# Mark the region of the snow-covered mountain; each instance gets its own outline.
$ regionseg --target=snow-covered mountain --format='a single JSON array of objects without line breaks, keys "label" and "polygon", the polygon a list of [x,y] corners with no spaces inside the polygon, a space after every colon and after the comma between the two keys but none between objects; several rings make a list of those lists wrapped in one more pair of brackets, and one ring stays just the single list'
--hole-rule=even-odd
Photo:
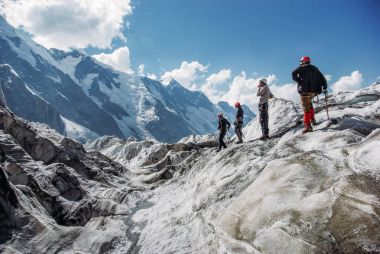
[{"label": "snow-covered mountain", "polygon": [[64,123],[61,118],[59,112],[52,107],[49,103],[42,98],[20,78],[10,65],[0,64],[0,77],[5,77],[7,80],[0,80],[3,94],[6,99],[6,103],[8,107],[12,108],[13,111],[20,116],[31,121],[46,123],[59,132],[63,132],[65,128]]},{"label": "snow-covered mountain", "polygon": [[326,119],[326,111],[321,107],[316,107],[318,124],[311,133],[302,134],[301,112],[298,105],[279,99],[270,102],[270,121],[273,139],[265,141],[257,140],[261,133],[256,133],[257,118],[251,121],[244,130],[250,138],[243,144],[228,143],[228,148],[217,153],[213,135],[183,139],[183,143],[165,144],[150,140],[140,141],[110,137],[102,137],[83,146],[40,124],[29,123],[0,106],[0,253],[128,253],[145,254],[190,253],[263,254],[380,253],[380,193],[379,189],[380,169],[380,83],[356,92],[333,95],[329,98],[331,119]]},{"label": "snow-covered mountain", "polygon": [[[216,130],[217,120],[216,115],[220,110],[228,111],[227,115],[232,119],[234,109],[230,106],[223,104],[223,108],[217,105],[212,104],[204,94],[188,90],[173,80],[169,86],[165,86],[159,82],[143,77],[135,76],[117,71],[76,50],[66,52],[56,49],[48,50],[37,44],[26,34],[21,31],[13,29],[4,18],[0,17],[0,64],[11,66],[12,72],[3,70],[0,77],[6,81],[5,99],[17,97],[20,90],[13,87],[13,79],[17,79],[28,90],[22,89],[26,96],[38,97],[49,105],[49,110],[59,115],[61,119],[47,117],[39,119],[30,116],[39,112],[39,108],[31,108],[30,101],[14,100],[9,105],[12,110],[19,115],[33,121],[38,120],[47,124],[61,133],[84,142],[97,136],[114,135],[118,137],[135,137],[139,139],[148,138],[166,142],[174,142],[185,136],[193,134],[207,134]],[[251,120],[253,113],[246,107],[247,120]],[[47,114],[41,110],[41,115]]]}]

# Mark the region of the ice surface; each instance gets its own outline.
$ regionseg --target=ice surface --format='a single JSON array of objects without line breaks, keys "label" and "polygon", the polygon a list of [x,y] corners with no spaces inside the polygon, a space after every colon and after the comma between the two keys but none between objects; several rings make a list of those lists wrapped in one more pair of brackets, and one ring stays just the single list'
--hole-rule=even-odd
[{"label": "ice surface", "polygon": [[[86,153],[75,143],[67,143],[76,148],[62,157],[67,171],[60,170],[73,179],[77,179],[86,196],[86,201],[93,205],[91,209],[77,201],[65,200],[65,204],[85,219],[88,213],[92,216],[82,225],[69,226],[58,225],[36,197],[27,194],[29,186],[12,185],[24,207],[17,211],[29,211],[27,223],[33,233],[30,239],[25,238],[25,231],[17,231],[1,248],[25,252],[22,246],[29,245],[39,252],[122,253],[279,253],[380,253],[379,212],[380,208],[379,189],[379,153],[380,129],[377,124],[379,117],[379,103],[365,91],[378,91],[377,85],[369,90],[364,89],[354,94],[367,99],[358,101],[356,95],[344,95],[351,101],[348,105],[345,100],[330,107],[330,120],[325,119],[326,112],[322,111],[315,115],[320,123],[311,133],[301,134],[300,112],[297,106],[284,100],[272,100],[270,113],[273,133],[277,133],[272,139],[264,141],[256,140],[260,130],[256,128],[257,119],[247,125],[247,133],[252,140],[243,144],[229,144],[228,148],[217,153],[216,148],[208,147],[201,148],[192,146],[186,143],[206,143],[213,140],[213,136],[191,136],[175,144],[164,144],[150,140],[141,141],[120,139],[115,137],[102,137],[86,144]],[[54,163],[47,166],[38,161],[28,173],[49,193],[59,193],[59,189],[44,178],[51,179],[62,163]],[[42,126],[34,126],[39,136],[52,139],[58,147],[63,148],[63,137],[52,133]],[[2,145],[6,151],[7,163],[11,164],[9,145],[15,139],[22,141],[22,135],[10,138],[8,134],[0,134]],[[21,169],[35,161],[26,155],[17,161]],[[13,165],[6,167],[7,172],[23,172]],[[98,173],[94,176],[82,173],[83,168]],[[10,179],[27,179],[14,173]],[[3,125],[9,127],[9,115]],[[12,131],[22,127],[17,126],[6,131]]]},{"label": "ice surface", "polygon": [[[349,188],[353,199],[344,209],[354,207],[363,213],[378,217],[374,209],[380,205],[376,190],[372,189],[370,196],[359,189],[352,189],[347,178],[354,172],[360,172],[364,168],[378,175],[379,162],[377,159],[379,130],[375,130],[366,138],[352,126],[341,130],[335,128],[342,120],[351,118],[354,111],[355,117],[361,117],[362,124],[370,126],[378,119],[378,101],[372,101],[352,107],[333,106],[330,110],[330,116],[334,121],[325,119],[326,112],[322,111],[315,116],[321,124],[316,127],[314,132],[302,135],[300,122],[301,116],[298,106],[284,100],[273,100],[270,105],[271,122],[273,133],[279,133],[278,137],[266,142],[254,141],[241,145],[234,145],[218,154],[206,148],[183,173],[155,190],[149,201],[153,206],[139,211],[133,218],[137,222],[148,221],[139,238],[140,253],[318,253],[322,251],[333,252],[336,248],[339,235],[335,230],[335,236],[326,228],[333,213],[339,213],[336,206],[342,195],[348,195]],[[138,143],[129,144],[118,140],[117,145],[105,145],[99,150],[129,167],[134,159],[125,160],[125,155],[135,150]],[[207,142],[216,138],[212,135],[192,136],[182,139],[179,143],[196,143]],[[261,133],[256,119],[247,125],[246,136],[255,140]],[[143,154],[151,154],[150,148],[158,149],[159,143],[137,151],[138,160],[133,163],[136,169],[135,173],[140,175],[138,168]],[[356,162],[350,167],[346,167],[351,158]],[[361,204],[361,200],[366,200],[367,204]],[[145,176],[151,175],[144,171]]]},{"label": "ice surface", "polygon": [[[269,101],[269,107],[268,111],[269,115],[269,135],[272,136],[281,135],[284,131],[297,125],[300,120],[300,113],[296,106],[293,102],[278,98],[276,98]],[[258,114],[258,116],[245,127],[243,129],[243,133],[247,140],[257,139],[261,137],[262,133]]]}]

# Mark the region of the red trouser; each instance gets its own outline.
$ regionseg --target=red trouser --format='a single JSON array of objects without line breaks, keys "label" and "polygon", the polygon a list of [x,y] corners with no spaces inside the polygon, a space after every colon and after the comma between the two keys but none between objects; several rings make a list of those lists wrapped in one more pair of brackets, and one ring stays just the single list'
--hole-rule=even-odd
[{"label": "red trouser", "polygon": [[314,109],[312,104],[312,100],[315,95],[315,93],[309,93],[301,95],[301,99],[303,110],[304,108],[304,125],[306,126],[310,126],[311,124],[311,122],[314,118]]},{"label": "red trouser", "polygon": [[311,122],[314,118],[314,109],[312,106],[309,111],[310,112],[306,112],[305,110],[304,115],[304,124],[305,126],[309,126],[311,123]]}]

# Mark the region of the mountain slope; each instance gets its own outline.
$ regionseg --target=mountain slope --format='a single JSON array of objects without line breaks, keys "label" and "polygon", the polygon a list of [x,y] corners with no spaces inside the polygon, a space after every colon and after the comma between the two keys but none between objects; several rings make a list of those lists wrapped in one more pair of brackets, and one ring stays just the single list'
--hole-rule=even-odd
[{"label": "mountain slope", "polygon": [[[26,34],[13,28],[0,16],[1,33],[0,38],[0,64],[10,64],[22,81],[44,100],[65,120],[65,132],[71,137],[83,139],[94,137],[93,133],[100,136],[105,135],[114,135],[118,137],[135,137],[139,139],[147,138],[159,140],[165,142],[175,142],[181,138],[193,134],[203,134],[214,132],[216,128],[216,114],[221,108],[212,104],[204,94],[190,91],[178,84],[176,86],[170,85],[166,87],[159,82],[143,77],[134,76],[114,70],[109,66],[100,63],[95,59],[76,50],[66,52],[56,49],[48,50],[37,44]],[[68,129],[74,124],[79,125],[81,130],[86,130],[83,135],[70,136],[74,133]],[[26,112],[17,111],[26,118],[29,114],[26,109],[22,109]],[[12,97],[17,96],[17,91],[14,91]],[[14,109],[15,105],[11,103],[10,108]],[[25,104],[18,108],[27,108]],[[57,131],[64,133],[61,127]],[[13,91],[9,90],[7,94],[10,95]],[[57,125],[49,125],[55,129]],[[234,111],[230,106],[229,111]]]},{"label": "mountain slope", "polygon": [[11,66],[0,64],[0,77],[4,78],[1,85],[2,91],[6,99],[7,106],[13,109],[14,112],[21,117],[34,121],[48,124],[50,126],[63,134],[65,127],[63,121],[61,120],[59,112],[52,107],[49,103],[35,93],[32,88],[25,84],[23,81],[12,68]]},{"label": "mountain slope", "polygon": [[96,132],[101,135],[112,135],[123,136],[115,121],[108,114],[103,111],[90,99],[85,94],[79,86],[65,73],[57,67],[58,65],[52,57],[48,50],[32,41],[29,36],[15,30],[7,23],[3,17],[0,17],[0,27],[2,32],[0,38],[0,63],[11,65],[21,79],[37,94],[46,101],[65,118],[84,126]]}]

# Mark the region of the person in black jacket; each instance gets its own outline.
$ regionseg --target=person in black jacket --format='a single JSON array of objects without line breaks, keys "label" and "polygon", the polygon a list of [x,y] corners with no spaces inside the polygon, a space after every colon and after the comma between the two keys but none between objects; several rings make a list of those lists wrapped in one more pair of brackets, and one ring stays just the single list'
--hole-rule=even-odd
[{"label": "person in black jacket", "polygon": [[235,127],[235,132],[238,138],[237,144],[243,143],[243,135],[242,131],[243,123],[243,118],[244,112],[239,102],[236,102],[234,106],[235,106],[236,109],[237,107],[236,118],[234,123]]},{"label": "person in black jacket", "polygon": [[218,115],[219,123],[218,128],[220,132],[219,133],[219,147],[217,151],[219,152],[223,146],[223,148],[227,148],[227,146],[224,141],[224,138],[227,132],[230,127],[230,124],[228,120],[223,117],[223,113],[219,113]]},{"label": "person in black jacket", "polygon": [[301,101],[304,112],[304,127],[303,133],[306,133],[312,131],[311,122],[315,125],[314,110],[312,103],[313,98],[318,94],[322,92],[327,93],[327,83],[325,78],[318,68],[310,64],[311,58],[306,56],[301,58],[300,62],[300,66],[292,72],[292,76],[293,80],[297,82],[298,88],[298,92],[301,97]]}]

